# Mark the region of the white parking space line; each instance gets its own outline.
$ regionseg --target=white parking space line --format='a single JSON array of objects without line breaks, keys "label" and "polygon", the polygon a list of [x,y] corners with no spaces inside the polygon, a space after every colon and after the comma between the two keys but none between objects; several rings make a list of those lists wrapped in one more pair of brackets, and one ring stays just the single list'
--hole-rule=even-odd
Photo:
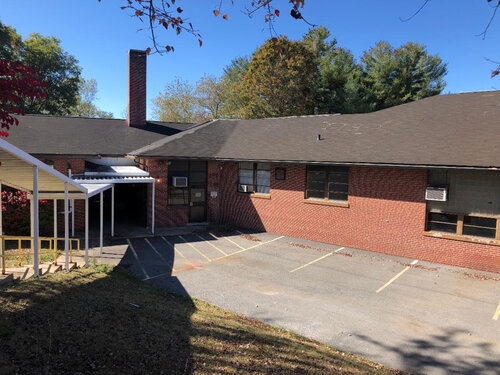
[{"label": "white parking space line", "polygon": [[187,261],[193,264],[193,263],[189,261],[189,260],[180,250],[176,249],[175,245],[173,244],[164,237],[162,236],[161,238],[172,248],[174,249],[174,252],[178,254]]},{"label": "white parking space line", "polygon": [[262,242],[253,246],[246,248],[241,248],[241,246],[238,246],[242,249],[241,250],[234,252],[225,256],[221,256],[221,257],[214,259],[217,260],[224,259],[224,258],[244,252],[270,243],[285,237],[286,236],[280,236],[278,237],[273,239],[265,242]]},{"label": "white parking space line", "polygon": [[146,243],[149,245],[162,261],[169,265],[172,269],[172,272],[175,272],[175,268],[172,266],[174,266],[172,262],[164,257],[155,247],[150,241],[149,239],[145,238]]},{"label": "white parking space line", "polygon": [[[245,248],[234,241],[227,237],[221,237],[230,242],[241,249],[244,250]],[[213,236],[216,238],[219,238],[214,235]]]},{"label": "white parking space line", "polygon": [[412,261],[410,266],[405,267],[405,268],[390,280],[376,291],[376,293],[378,293],[382,291],[384,289],[391,284],[402,275],[411,268],[411,265],[414,265],[419,261],[417,260],[413,260],[415,261]]},{"label": "white parking space line", "polygon": [[305,264],[294,269],[289,272],[292,273],[307,267],[327,257],[339,252],[345,248],[343,247],[340,248],[323,256]]},{"label": "white parking space line", "polygon": [[127,239],[127,242],[135,258],[137,263],[140,267],[143,273],[146,277],[146,279],[150,277],[147,272],[145,268],[142,265],[136,251],[134,247],[129,239]]},{"label": "white parking space line", "polygon": [[180,240],[181,239],[188,245],[204,258],[209,262],[213,261],[203,253],[197,249],[194,245],[186,240],[183,236],[179,236]]},{"label": "white parking space line", "polygon": [[495,314],[494,314],[492,319],[494,320],[498,320],[500,316],[500,303],[499,303],[495,312]]},{"label": "white parking space line", "polygon": [[219,252],[224,255],[227,256],[227,253],[226,253],[222,250],[209,241],[202,237],[203,236],[197,235],[197,237],[206,243],[211,246]]}]

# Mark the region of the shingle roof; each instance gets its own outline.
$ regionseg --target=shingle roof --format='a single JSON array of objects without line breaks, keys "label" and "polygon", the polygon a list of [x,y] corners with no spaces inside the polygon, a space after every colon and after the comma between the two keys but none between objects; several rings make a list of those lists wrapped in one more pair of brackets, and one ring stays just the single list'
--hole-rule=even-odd
[{"label": "shingle roof", "polygon": [[500,91],[441,95],[367,114],[309,116],[250,120],[219,120],[196,127],[135,151],[131,154],[151,157],[180,158],[201,158],[225,160],[264,160],[280,162],[318,162],[347,164],[470,167],[500,167]]},{"label": "shingle roof", "polygon": [[136,149],[152,143],[158,140],[187,129],[194,124],[154,122],[148,122],[147,126],[143,129],[128,126],[126,120],[71,117],[62,117],[35,115],[18,116],[20,123],[18,127],[12,127],[6,140],[10,143],[33,155],[88,156],[100,155],[105,156],[124,156]]}]

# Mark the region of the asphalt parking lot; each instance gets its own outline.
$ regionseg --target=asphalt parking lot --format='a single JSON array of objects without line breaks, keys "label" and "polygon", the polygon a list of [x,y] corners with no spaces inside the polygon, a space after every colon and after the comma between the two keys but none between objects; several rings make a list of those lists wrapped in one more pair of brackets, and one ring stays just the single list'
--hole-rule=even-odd
[{"label": "asphalt parking lot", "polygon": [[128,239],[128,247],[120,263],[142,280],[290,330],[331,345],[338,349],[359,354],[385,365],[419,374],[500,374],[500,275],[428,263],[420,260],[388,256],[267,233],[250,233],[236,232],[222,235],[206,232],[191,234]]}]

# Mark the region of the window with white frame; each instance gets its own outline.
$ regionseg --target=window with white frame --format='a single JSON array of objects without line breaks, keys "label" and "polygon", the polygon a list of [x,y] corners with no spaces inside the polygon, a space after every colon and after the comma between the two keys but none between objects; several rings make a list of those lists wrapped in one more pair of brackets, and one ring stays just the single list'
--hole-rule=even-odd
[{"label": "window with white frame", "polygon": [[270,194],[270,177],[271,167],[269,163],[243,162],[239,162],[238,191],[244,193],[253,193]]}]

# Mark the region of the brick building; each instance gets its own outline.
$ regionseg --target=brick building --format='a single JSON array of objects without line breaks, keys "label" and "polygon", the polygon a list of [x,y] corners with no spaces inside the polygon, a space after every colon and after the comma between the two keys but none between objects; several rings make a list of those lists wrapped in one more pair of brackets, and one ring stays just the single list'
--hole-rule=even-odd
[{"label": "brick building", "polygon": [[[23,116],[20,128],[11,132],[10,142],[65,173],[71,172],[86,180],[107,178],[107,182],[117,187],[116,208],[131,213],[136,225],[151,227],[183,226],[192,223],[241,227],[299,237],[344,246],[500,273],[500,139],[498,135],[500,114],[500,92],[480,92],[438,96],[368,114],[311,116],[250,120],[218,120],[198,125],[145,122],[145,100],[136,100],[139,110],[129,109],[129,120],[76,119],[39,116]],[[130,83],[132,99],[139,92],[145,92],[145,56],[136,50],[139,60],[138,87]],[[125,172],[107,175],[117,164],[144,170],[152,183],[141,184],[139,175],[129,175]],[[130,71],[134,75],[133,62]]]}]

